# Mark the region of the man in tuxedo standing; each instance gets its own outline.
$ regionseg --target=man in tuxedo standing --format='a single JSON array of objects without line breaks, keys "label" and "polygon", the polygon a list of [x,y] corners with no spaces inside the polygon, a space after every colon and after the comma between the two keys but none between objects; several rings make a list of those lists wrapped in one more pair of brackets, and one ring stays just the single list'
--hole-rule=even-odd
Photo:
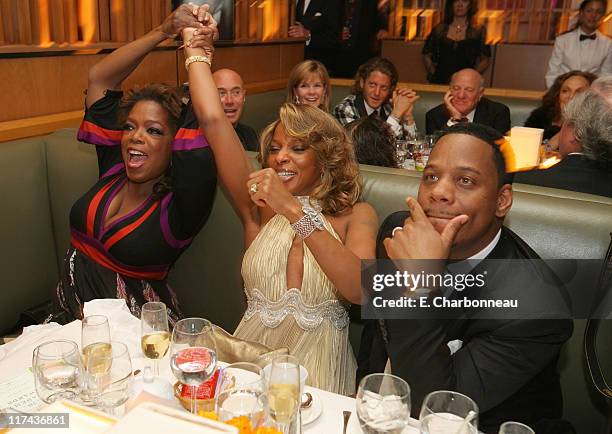
[{"label": "man in tuxedo standing", "polygon": [[306,38],[305,54],[304,55],[305,59],[311,59],[320,61],[326,66],[330,75],[334,75],[334,56],[340,45],[341,24],[342,16],[341,8],[342,2],[339,0],[298,0],[296,5],[295,24],[290,26],[288,33],[290,37],[295,37]]},{"label": "man in tuxedo standing", "polygon": [[460,122],[471,122],[483,124],[496,129],[499,133],[504,134],[509,130],[511,125],[509,108],[503,104],[496,102],[484,97],[484,80],[478,71],[471,69],[463,69],[452,75],[449,88],[444,97],[444,103],[433,108],[426,113],[426,130],[427,135]]},{"label": "man in tuxedo standing", "polygon": [[[572,321],[568,319],[565,288],[547,266],[538,261],[539,257],[518,235],[502,224],[512,205],[512,177],[506,174],[504,158],[497,143],[501,137],[494,129],[471,123],[462,123],[447,129],[434,147],[422,176],[417,199],[407,198],[408,211],[395,212],[385,219],[378,234],[377,258],[392,260],[400,270],[407,264],[396,261],[412,259],[436,260],[443,267],[438,273],[448,275],[458,266],[472,276],[484,273],[485,288],[442,287],[418,288],[420,293],[444,294],[450,299],[484,299],[493,294],[518,296],[520,309],[504,315],[495,311],[465,308],[453,311],[453,316],[442,317],[428,314],[419,320],[385,318],[369,321],[365,327],[358,359],[361,375],[384,370],[388,359],[392,373],[406,380],[411,388],[413,416],[417,417],[424,397],[434,390],[455,390],[472,398],[479,407],[479,429],[486,433],[497,433],[500,423],[509,420],[521,421],[537,429],[543,419],[561,418],[562,402],[557,365],[560,350],[572,333]],[[399,287],[403,294],[410,293]]]}]

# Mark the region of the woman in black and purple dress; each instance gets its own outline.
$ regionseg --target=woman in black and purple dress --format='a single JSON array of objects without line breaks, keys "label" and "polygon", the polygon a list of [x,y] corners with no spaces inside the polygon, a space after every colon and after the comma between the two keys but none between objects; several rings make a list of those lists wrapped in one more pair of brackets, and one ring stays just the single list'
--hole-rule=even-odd
[{"label": "woman in black and purple dress", "polygon": [[99,298],[124,298],[133,315],[140,316],[140,306],[147,301],[162,301],[167,305],[170,323],[174,323],[181,316],[176,297],[165,281],[170,268],[206,222],[213,202],[216,185],[216,171],[211,149],[201,132],[190,106],[183,106],[175,89],[161,84],[149,85],[124,93],[119,90],[123,81],[160,42],[178,33],[183,27],[199,25],[192,6],[183,5],[170,15],[162,25],[139,39],[116,50],[90,70],[86,101],[86,114],[78,132],[78,140],[95,145],[98,158],[99,179],[73,206],[70,213],[71,244],[64,261],[62,276],[56,291],[56,301],[61,309],[76,318],[83,318],[83,302]]}]

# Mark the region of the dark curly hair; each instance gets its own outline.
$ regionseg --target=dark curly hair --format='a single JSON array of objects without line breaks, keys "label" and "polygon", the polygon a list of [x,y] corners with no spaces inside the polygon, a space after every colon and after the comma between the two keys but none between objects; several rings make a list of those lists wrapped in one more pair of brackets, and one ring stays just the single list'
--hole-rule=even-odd
[{"label": "dark curly hair", "polygon": [[[445,4],[444,13],[444,24],[448,26],[451,24],[454,18],[453,5],[456,0],[447,0]],[[472,21],[477,12],[476,0],[469,0],[469,6],[467,16],[467,21],[468,25],[473,25]]]},{"label": "dark curly hair", "polygon": [[395,138],[387,123],[374,116],[365,116],[345,126],[353,142],[358,163],[379,166],[397,168],[398,164],[396,159]]},{"label": "dark curly hair", "polygon": [[596,75],[589,72],[585,72],[576,70],[572,70],[557,77],[552,85],[542,97],[542,103],[541,107],[545,114],[546,118],[550,120],[551,123],[560,120],[562,115],[559,101],[559,97],[563,83],[570,78],[576,76],[582,77],[588,81],[590,85],[597,77]]},{"label": "dark curly hair", "polygon": [[[138,102],[145,101],[150,101],[158,103],[166,112],[169,126],[174,137],[178,127],[178,122],[181,115],[182,105],[179,95],[175,87],[160,83],[149,84],[129,90],[122,98],[119,105],[118,116],[119,125],[123,125],[131,111]],[[173,190],[171,163],[163,176],[153,187],[152,197],[156,200],[160,199]]]},{"label": "dark curly hair", "polygon": [[374,57],[369,60],[360,66],[357,71],[355,77],[355,81],[352,89],[352,93],[357,95],[362,93],[361,80],[365,82],[371,73],[378,71],[389,76],[391,81],[391,86],[389,95],[391,95],[397,84],[398,80],[398,73],[396,68],[390,60],[380,57]]}]

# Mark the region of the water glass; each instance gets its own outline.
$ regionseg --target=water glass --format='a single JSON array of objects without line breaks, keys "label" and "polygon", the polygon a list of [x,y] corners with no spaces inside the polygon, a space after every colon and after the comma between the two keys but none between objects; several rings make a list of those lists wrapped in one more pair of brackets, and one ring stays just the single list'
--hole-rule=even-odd
[{"label": "water glass", "polygon": [[457,434],[478,434],[478,416],[479,412],[477,404],[467,396],[457,392],[444,390],[432,392],[425,397],[422,405],[419,419],[421,423],[421,434],[444,434],[448,433]]},{"label": "water glass", "polygon": [[512,421],[508,421],[501,425],[499,430],[499,434],[535,434],[535,431],[528,426],[524,424],[517,422]]},{"label": "water glass", "polygon": [[82,375],[83,368],[78,347],[75,342],[66,340],[57,340],[44,343],[34,349],[33,354],[32,366],[35,380],[35,388],[40,399],[46,403],[52,403],[59,399],[73,399],[79,395],[81,389]]},{"label": "water glass", "polygon": [[[292,424],[297,418],[299,408],[301,400],[300,393],[300,365],[298,360],[294,356],[286,355],[282,355],[274,358],[270,372],[270,378],[267,378],[268,386],[268,402],[271,419],[279,426],[283,433],[288,433]],[[296,429],[299,431],[301,427],[298,420]]]},{"label": "water glass", "polygon": [[170,337],[166,305],[162,302],[147,302],[142,306],[141,313],[141,348],[146,358],[153,360],[153,376],[159,376],[159,360],[165,356],[168,350],[170,343]]},{"label": "water glass", "polygon": [[217,360],[216,348],[212,324],[208,320],[201,318],[187,318],[179,321],[175,324],[172,335],[171,348],[171,368],[174,375],[182,384],[192,387],[191,394],[191,412],[196,413],[196,402],[197,388],[211,377],[215,371]]},{"label": "water glass", "polygon": [[362,379],[359,385],[356,398],[357,415],[363,432],[368,434],[379,433],[401,433],[405,427],[409,424],[411,403],[409,384],[399,377],[390,374],[378,373],[368,375]]},{"label": "water glass", "polygon": [[246,362],[239,362],[227,366],[221,369],[216,389],[215,408],[220,421],[224,422],[231,419],[244,416],[250,419],[253,429],[265,424],[267,402],[265,394],[265,380],[263,370],[255,364]]},{"label": "water glass", "polygon": [[92,352],[88,358],[86,368],[87,374],[87,379],[91,393],[94,397],[95,404],[100,409],[111,415],[119,417],[123,416],[125,409],[124,405],[129,397],[129,388],[132,377],[132,368],[131,359],[126,345],[120,342],[112,341],[108,345],[108,350],[100,350]]}]

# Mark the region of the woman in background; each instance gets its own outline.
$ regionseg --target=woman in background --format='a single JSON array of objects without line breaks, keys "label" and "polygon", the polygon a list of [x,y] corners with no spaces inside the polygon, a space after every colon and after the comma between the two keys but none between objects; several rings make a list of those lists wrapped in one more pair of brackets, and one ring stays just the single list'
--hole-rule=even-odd
[{"label": "woman in background", "polygon": [[307,104],[329,112],[329,106],[331,95],[331,86],[328,72],[325,66],[320,62],[313,60],[305,60],[296,65],[292,70],[289,76],[287,90],[287,96],[286,101],[301,104]]},{"label": "woman in background", "polygon": [[491,55],[490,47],[486,44],[485,27],[475,27],[472,22],[477,10],[476,0],[448,0],[445,5],[444,16],[444,21],[436,26],[426,39],[422,52],[427,73],[427,78],[430,83],[443,84],[448,84],[453,74],[458,71],[467,68],[476,69],[481,75],[488,67]]},{"label": "woman in background", "polygon": [[555,149],[558,148],[559,131],[563,122],[562,116],[565,106],[573,99],[576,94],[589,88],[591,83],[597,78],[593,73],[578,71],[574,70],[561,75],[556,78],[553,84],[543,96],[541,106],[532,111],[525,123],[525,127],[539,128],[544,129],[543,139],[548,140],[551,147]]},{"label": "woman in background", "polygon": [[386,122],[382,121],[379,117],[369,116],[365,116],[358,120],[350,123],[346,126],[348,134],[351,136],[354,146],[357,159],[360,164],[365,164],[386,167],[397,168],[398,166],[396,155],[395,137],[393,133]]}]

